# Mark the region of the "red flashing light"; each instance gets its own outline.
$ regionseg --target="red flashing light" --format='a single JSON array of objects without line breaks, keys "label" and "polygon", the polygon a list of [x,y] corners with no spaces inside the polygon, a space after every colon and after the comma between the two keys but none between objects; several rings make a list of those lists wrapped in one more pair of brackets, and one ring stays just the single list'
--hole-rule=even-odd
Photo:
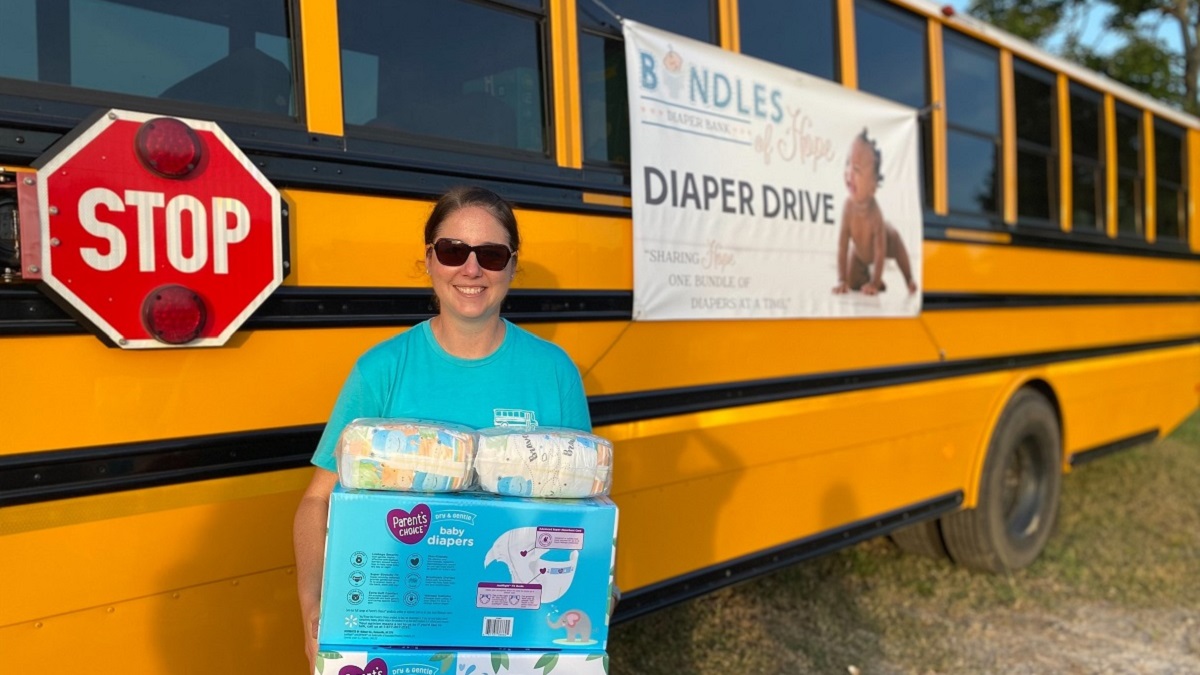
[{"label": "red flashing light", "polygon": [[202,141],[192,128],[178,119],[161,117],[143,123],[136,134],[135,143],[137,155],[146,167],[155,173],[166,178],[180,179],[188,176],[199,166],[203,151]]},{"label": "red flashing light", "polygon": [[951,5],[943,5],[941,8],[941,12],[945,17],[950,18],[954,17],[956,13],[955,8]]},{"label": "red flashing light", "polygon": [[148,294],[143,303],[142,310],[143,323],[150,334],[160,341],[172,345],[181,345],[193,341],[202,333],[207,317],[207,309],[204,302],[197,293],[181,285],[167,285],[158,288]]}]

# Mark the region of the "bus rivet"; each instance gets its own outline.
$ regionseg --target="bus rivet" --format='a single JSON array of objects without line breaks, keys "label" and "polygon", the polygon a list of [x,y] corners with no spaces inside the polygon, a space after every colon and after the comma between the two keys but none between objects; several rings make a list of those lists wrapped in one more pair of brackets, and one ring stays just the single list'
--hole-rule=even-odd
[{"label": "bus rivet", "polygon": [[113,112],[109,112],[107,115],[108,119],[112,120],[116,120],[117,119],[117,115]]},{"label": "bus rivet", "polygon": [[40,271],[40,267],[37,265],[30,265],[29,270],[32,273],[37,273]]},{"label": "bus rivet", "polygon": [[23,181],[25,185],[33,185],[35,180],[31,177],[25,177]]},{"label": "bus rivet", "polygon": [[50,215],[57,215],[58,213],[58,208],[55,206],[51,206],[50,205],[49,210]]},{"label": "bus rivet", "polygon": [[50,242],[51,246],[55,247],[60,246],[61,242],[58,238],[54,237],[56,238],[51,238]]},{"label": "bus rivet", "polygon": [[122,338],[118,340],[118,344],[123,346],[128,344],[127,340],[123,338]]}]

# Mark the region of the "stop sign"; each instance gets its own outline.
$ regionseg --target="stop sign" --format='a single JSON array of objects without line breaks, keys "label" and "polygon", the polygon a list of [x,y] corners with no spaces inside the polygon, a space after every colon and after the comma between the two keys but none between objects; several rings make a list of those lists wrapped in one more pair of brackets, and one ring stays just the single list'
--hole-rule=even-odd
[{"label": "stop sign", "polygon": [[283,280],[280,194],[215,123],[111,110],[71,134],[36,162],[42,277],[49,288],[117,345],[127,348],[222,345]]}]

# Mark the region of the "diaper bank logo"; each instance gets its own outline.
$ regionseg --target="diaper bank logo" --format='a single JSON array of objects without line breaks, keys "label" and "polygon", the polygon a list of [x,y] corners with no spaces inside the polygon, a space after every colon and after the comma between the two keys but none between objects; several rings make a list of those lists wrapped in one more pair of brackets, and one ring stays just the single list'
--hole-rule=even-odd
[{"label": "diaper bank logo", "polygon": [[655,97],[665,96],[667,100],[658,99],[657,102],[689,108],[696,112],[721,113],[729,116],[728,121],[747,123],[754,120],[776,123],[785,118],[783,90],[766,84],[745,79],[737,74],[725,72],[704,62],[682,55],[668,44],[666,52],[660,55],[649,49],[639,50],[639,85],[644,93],[643,100],[655,101]]},{"label": "diaper bank logo", "polygon": [[391,534],[399,541],[405,544],[411,545],[419,543],[429,530],[431,519],[431,512],[428,505],[422,503],[415,506],[410,512],[403,509],[391,509],[387,515],[387,526]]}]

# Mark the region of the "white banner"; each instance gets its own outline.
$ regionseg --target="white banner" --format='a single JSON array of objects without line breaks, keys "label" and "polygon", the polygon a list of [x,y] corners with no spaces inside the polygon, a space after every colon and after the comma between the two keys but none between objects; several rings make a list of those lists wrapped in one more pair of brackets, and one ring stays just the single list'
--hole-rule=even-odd
[{"label": "white banner", "polygon": [[914,316],[920,312],[922,217],[920,201],[917,111],[845,88],[818,78],[627,20],[623,21],[630,100],[634,254],[634,320],[887,316]]}]

